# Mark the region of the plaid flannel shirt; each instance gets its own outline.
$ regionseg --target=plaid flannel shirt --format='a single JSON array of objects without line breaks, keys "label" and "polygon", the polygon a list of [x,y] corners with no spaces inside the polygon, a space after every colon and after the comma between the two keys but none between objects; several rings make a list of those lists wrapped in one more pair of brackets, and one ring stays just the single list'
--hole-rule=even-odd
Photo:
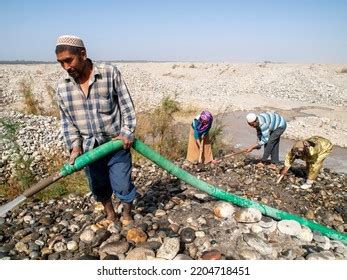
[{"label": "plaid flannel shirt", "polygon": [[96,140],[100,145],[116,136],[123,136],[133,140],[135,135],[133,135],[136,125],[136,121],[134,105],[126,85],[122,78],[118,69],[114,66],[110,65],[93,63],[93,71],[90,78],[88,96],[85,96],[80,86],[72,77],[67,74],[58,81],[57,88],[57,97],[60,110],[61,122],[65,142],[70,152],[73,147],[79,146],[82,147],[84,152],[93,149]]}]

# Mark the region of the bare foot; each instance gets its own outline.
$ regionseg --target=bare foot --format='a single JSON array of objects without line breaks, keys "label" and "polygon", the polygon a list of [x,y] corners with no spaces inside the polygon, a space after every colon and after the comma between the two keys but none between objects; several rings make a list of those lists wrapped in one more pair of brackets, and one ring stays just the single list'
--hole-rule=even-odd
[{"label": "bare foot", "polygon": [[268,166],[268,167],[273,170],[277,170],[277,168],[276,164],[273,164],[273,163]]},{"label": "bare foot", "polygon": [[133,220],[131,214],[132,207],[132,203],[127,203],[123,202],[122,205],[123,203],[122,219],[123,217],[123,224],[127,223],[128,224],[132,222]]},{"label": "bare foot", "polygon": [[110,221],[115,221],[117,217],[113,207],[112,200],[110,199],[104,202],[102,202],[102,203],[104,207],[104,209],[106,213],[106,219]]},{"label": "bare foot", "polygon": [[265,166],[264,163],[260,162],[255,165],[258,167],[264,167]]}]

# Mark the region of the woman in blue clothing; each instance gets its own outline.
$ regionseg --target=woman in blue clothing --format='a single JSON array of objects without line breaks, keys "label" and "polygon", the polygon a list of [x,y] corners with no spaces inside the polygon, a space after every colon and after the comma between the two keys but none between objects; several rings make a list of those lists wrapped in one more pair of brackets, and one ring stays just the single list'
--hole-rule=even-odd
[{"label": "woman in blue clothing", "polygon": [[280,138],[286,128],[286,121],[280,114],[269,112],[259,114],[249,113],[246,117],[248,124],[256,129],[257,133],[258,141],[256,144],[252,145],[246,149],[247,154],[255,149],[259,149],[264,145],[264,153],[262,159],[264,163],[271,155],[271,163],[269,167],[275,169],[277,164],[279,163],[279,148]]}]

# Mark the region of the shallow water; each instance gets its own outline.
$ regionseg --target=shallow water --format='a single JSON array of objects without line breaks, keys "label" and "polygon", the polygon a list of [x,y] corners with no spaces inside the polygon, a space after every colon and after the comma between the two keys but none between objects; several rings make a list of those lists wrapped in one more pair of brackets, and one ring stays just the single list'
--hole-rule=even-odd
[{"label": "shallow water", "polygon": [[[225,143],[230,143],[233,147],[238,149],[246,147],[252,144],[256,143],[257,138],[255,129],[249,126],[246,121],[245,117],[248,112],[246,111],[237,111],[230,113],[226,113],[223,118],[223,123],[224,127],[223,131]],[[334,146],[332,152],[324,162],[324,167],[329,168],[336,172],[340,172],[347,173],[347,148],[343,148],[338,146]],[[290,139],[282,138],[280,144],[280,160],[283,161],[287,153],[291,148],[295,142],[294,140]],[[255,150],[250,154],[254,156],[261,157],[263,153],[263,148],[260,150]]]}]

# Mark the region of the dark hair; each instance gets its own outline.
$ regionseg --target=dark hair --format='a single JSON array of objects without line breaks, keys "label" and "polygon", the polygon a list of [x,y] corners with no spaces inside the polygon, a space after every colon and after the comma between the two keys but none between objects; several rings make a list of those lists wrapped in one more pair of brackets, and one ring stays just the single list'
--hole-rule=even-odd
[{"label": "dark hair", "polygon": [[86,50],[84,47],[79,47],[67,45],[57,45],[55,51],[56,55],[57,54],[64,51],[68,51],[75,55],[77,55],[81,53],[81,51]]}]

